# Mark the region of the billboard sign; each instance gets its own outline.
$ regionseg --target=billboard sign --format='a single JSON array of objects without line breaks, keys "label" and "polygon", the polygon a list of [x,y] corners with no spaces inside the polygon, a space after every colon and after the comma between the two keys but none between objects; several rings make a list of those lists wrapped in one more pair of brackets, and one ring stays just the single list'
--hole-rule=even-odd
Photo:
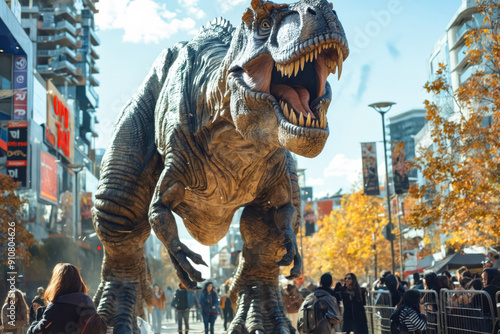
[{"label": "billboard sign", "polygon": [[397,194],[402,194],[408,192],[409,187],[408,170],[406,163],[405,146],[404,142],[398,142],[396,143],[392,143],[391,148],[391,152],[393,171],[393,177],[395,192]]},{"label": "billboard sign", "polygon": [[58,182],[57,171],[58,163],[56,158],[45,152],[41,152],[41,179],[40,196],[45,199],[56,204],[58,200]]},{"label": "billboard sign", "polygon": [[362,153],[363,179],[364,187],[364,195],[380,195],[378,175],[377,165],[376,142],[371,142],[369,143],[361,143]]},{"label": "billboard sign", "polygon": [[45,142],[59,151],[70,163],[74,163],[74,119],[72,110],[68,106],[67,102],[50,80],[47,83],[47,121],[45,131]]},{"label": "billboard sign", "polygon": [[14,92],[13,109],[14,107],[12,119],[16,121],[27,121],[27,101],[28,97],[27,92],[27,83],[28,79],[27,74],[27,68],[28,66],[27,57],[23,55],[14,56],[13,83]]},{"label": "billboard sign", "polygon": [[28,135],[28,123],[24,121],[20,122],[8,122],[7,163],[7,169],[9,176],[17,182],[21,182],[21,187],[26,187],[27,183],[28,141],[27,143]]}]

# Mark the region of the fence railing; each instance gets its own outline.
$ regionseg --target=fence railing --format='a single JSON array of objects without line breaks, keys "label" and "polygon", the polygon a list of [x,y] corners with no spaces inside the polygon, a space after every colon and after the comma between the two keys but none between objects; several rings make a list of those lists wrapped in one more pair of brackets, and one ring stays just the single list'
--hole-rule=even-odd
[{"label": "fence railing", "polygon": [[[425,307],[427,315],[427,327],[426,334],[500,334],[499,327],[500,321],[498,320],[500,312],[500,291],[492,299],[487,292],[480,290],[452,290],[442,289],[439,296],[434,290],[419,290],[421,298],[421,302]],[[390,292],[386,291],[369,291],[367,298],[367,304],[365,307],[368,323],[369,333],[374,334],[390,334],[390,318],[395,309],[392,305]]]}]

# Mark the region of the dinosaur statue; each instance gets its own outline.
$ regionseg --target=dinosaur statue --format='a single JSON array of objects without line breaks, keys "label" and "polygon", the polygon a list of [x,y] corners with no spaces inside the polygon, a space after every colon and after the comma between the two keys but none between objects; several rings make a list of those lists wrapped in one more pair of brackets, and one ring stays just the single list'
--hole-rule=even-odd
[{"label": "dinosaur statue", "polygon": [[244,244],[239,265],[230,290],[232,300],[238,304],[236,314],[228,333],[295,333],[285,314],[278,284],[279,266],[291,266],[290,277],[297,277],[302,269],[295,236],[299,222],[300,195],[292,152],[307,157],[314,157],[322,151],[329,134],[326,114],[331,100],[331,89],[326,77],[331,73],[341,75],[343,62],[349,52],[344,31],[331,4],[323,0],[301,0],[297,3],[280,5],[260,0],[252,0],[236,30],[225,19],[218,19],[202,28],[193,40],[176,44],[158,57],[143,84],[123,109],[116,123],[112,140],[103,158],[93,214],[94,225],[104,248],[101,282],[94,300],[100,313],[117,334],[139,333],[135,319],[143,314],[143,302],[152,303],[151,279],[144,254],[144,243],[152,230],[165,246],[180,280],[191,290],[204,279],[192,264],[204,264],[202,257],[180,242],[173,213],[179,215],[193,238],[205,245],[214,245],[227,234],[234,212],[244,206],[240,224],[241,234]]}]

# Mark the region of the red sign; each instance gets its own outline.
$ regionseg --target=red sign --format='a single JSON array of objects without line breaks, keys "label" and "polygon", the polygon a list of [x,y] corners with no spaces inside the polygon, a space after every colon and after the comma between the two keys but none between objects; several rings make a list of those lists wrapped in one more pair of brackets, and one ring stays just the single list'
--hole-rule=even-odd
[{"label": "red sign", "polygon": [[47,100],[47,122],[45,130],[45,142],[55,148],[61,153],[62,153],[69,162],[73,162],[74,152],[74,125],[73,114],[66,101],[49,79],[47,83],[47,91],[48,95]]},{"label": "red sign", "polygon": [[27,185],[27,170],[28,148],[28,123],[24,121],[16,122],[8,122],[7,159],[7,170],[10,176],[17,182],[21,182],[21,186],[26,187]]},{"label": "red sign", "polygon": [[53,202],[57,202],[58,194],[58,187],[57,168],[58,164],[56,158],[44,152],[41,152],[41,187],[40,196],[44,198]]}]

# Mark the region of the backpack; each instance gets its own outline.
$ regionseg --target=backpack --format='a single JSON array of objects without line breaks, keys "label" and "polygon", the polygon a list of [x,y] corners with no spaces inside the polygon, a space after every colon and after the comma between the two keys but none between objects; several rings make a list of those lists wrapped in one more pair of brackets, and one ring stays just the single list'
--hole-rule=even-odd
[{"label": "backpack", "polygon": [[306,297],[299,310],[298,315],[298,327],[299,333],[307,334],[308,333],[313,333],[316,329],[320,330],[325,326],[329,327],[336,323],[340,323],[340,317],[337,308],[337,316],[328,309],[329,303],[322,298],[318,298],[316,294],[313,292]]},{"label": "backpack", "polygon": [[317,326],[319,321],[317,321],[315,313],[315,307],[319,300],[314,293],[310,293],[305,299],[300,308],[298,314],[298,329],[299,333],[307,334],[308,333],[312,333]]},{"label": "backpack", "polygon": [[402,308],[403,307],[398,307],[391,316],[390,318],[391,324],[390,328],[391,332],[391,334],[401,334],[408,333],[407,327],[403,324],[401,323],[399,318]]},{"label": "backpack", "polygon": [[75,334],[106,334],[107,330],[107,326],[105,322],[102,318],[96,311],[97,310],[89,308],[82,311],[76,325],[76,329]]}]

